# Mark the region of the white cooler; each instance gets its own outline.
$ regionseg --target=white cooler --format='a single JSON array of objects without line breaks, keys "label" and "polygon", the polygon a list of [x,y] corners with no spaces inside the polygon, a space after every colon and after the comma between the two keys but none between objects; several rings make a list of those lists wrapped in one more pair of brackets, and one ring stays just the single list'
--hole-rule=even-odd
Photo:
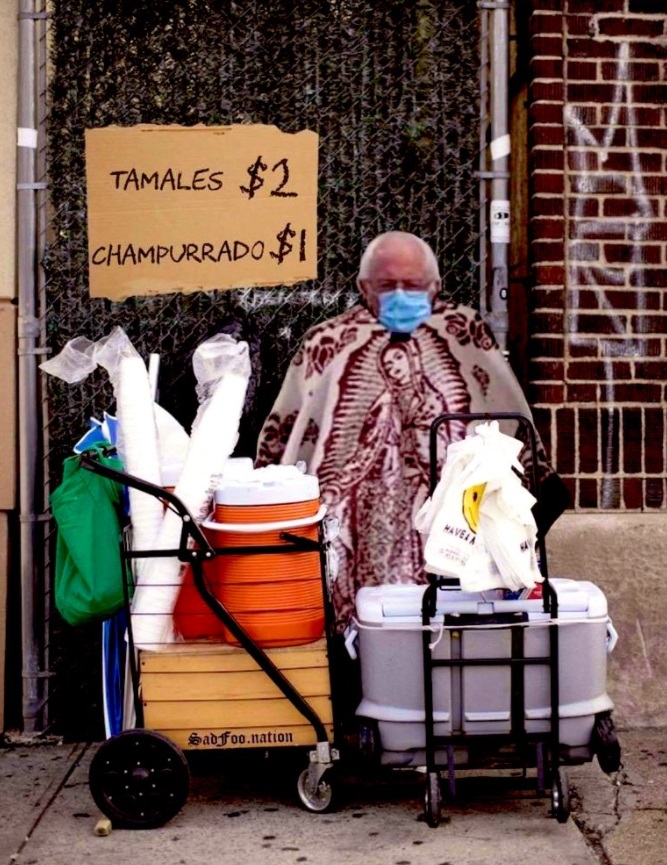
[{"label": "white cooler", "polygon": [[[356,622],[363,697],[356,714],[378,722],[382,763],[398,765],[414,762],[411,752],[424,750],[424,694],[421,604],[425,586],[391,585],[360,589],[356,599]],[[603,592],[591,582],[556,578],[549,580],[558,596],[559,657],[559,739],[564,751],[579,759],[590,759],[589,745],[596,714],[614,708],[606,690],[607,655],[616,640]],[[545,657],[545,663],[524,667],[525,725],[526,734],[549,734],[551,719],[549,652],[549,617],[544,613],[542,599],[504,600],[502,589],[473,594],[446,588],[438,590],[437,613],[432,621],[430,638],[434,659],[511,658],[511,630],[505,625],[484,624],[458,629],[453,616],[468,614],[489,615],[526,612],[524,657]],[[433,670],[435,736],[505,734],[511,733],[511,671],[509,662],[506,666],[438,667]]]}]

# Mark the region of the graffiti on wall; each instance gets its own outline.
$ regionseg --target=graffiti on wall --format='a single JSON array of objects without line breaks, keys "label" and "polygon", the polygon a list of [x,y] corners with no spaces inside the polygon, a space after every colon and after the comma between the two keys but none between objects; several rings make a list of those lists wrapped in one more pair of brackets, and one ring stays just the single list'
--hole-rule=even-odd
[{"label": "graffiti on wall", "polygon": [[[577,245],[586,240],[599,239],[623,241],[630,249],[628,260],[629,268],[643,263],[643,244],[647,240],[652,220],[656,217],[643,177],[636,133],[637,122],[629,64],[630,46],[627,41],[619,43],[616,58],[616,82],[607,126],[592,128],[585,123],[583,106],[569,104],[565,105],[565,125],[570,129],[575,148],[595,148],[600,159],[596,170],[584,170],[577,176],[570,236],[567,241],[566,253],[567,261],[573,263]],[[576,262],[577,280],[567,291],[568,319],[566,338],[570,345],[584,348],[597,347],[600,338],[578,332],[579,292],[581,288],[597,289],[599,309],[608,313],[612,336],[620,339],[608,339],[604,341],[602,401],[611,405],[615,400],[615,385],[613,373],[613,358],[617,356],[634,357],[644,354],[643,335],[645,331],[644,316],[636,317],[639,323],[635,334],[628,334],[625,318],[616,314],[607,293],[611,287],[629,285],[627,267],[596,262]],[[612,412],[605,412],[600,444],[603,477],[599,504],[604,508],[613,506],[612,467],[614,463],[614,418]],[[610,188],[626,189],[626,195],[634,200],[634,212],[627,216],[587,217],[585,209],[590,197],[608,192]],[[625,129],[631,161],[631,174],[605,170],[605,165],[619,128]],[[634,283],[637,312],[645,309],[644,270],[638,266]]]}]

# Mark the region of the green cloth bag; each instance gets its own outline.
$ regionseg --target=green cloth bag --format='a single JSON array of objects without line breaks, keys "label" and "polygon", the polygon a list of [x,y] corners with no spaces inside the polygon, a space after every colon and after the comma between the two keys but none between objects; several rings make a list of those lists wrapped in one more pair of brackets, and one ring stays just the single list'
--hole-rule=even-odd
[{"label": "green cloth bag", "polygon": [[[121,556],[120,547],[121,518],[123,505],[123,486],[82,467],[79,457],[73,456],[64,460],[62,484],[50,495],[51,508],[58,528],[56,548],[55,579],[55,605],[62,617],[71,625],[79,625],[96,619],[109,617],[124,605],[123,572],[127,580],[130,571]],[[108,446],[97,445],[87,449],[88,453],[95,453],[102,464],[123,471],[123,465],[119,458],[106,456]]]}]

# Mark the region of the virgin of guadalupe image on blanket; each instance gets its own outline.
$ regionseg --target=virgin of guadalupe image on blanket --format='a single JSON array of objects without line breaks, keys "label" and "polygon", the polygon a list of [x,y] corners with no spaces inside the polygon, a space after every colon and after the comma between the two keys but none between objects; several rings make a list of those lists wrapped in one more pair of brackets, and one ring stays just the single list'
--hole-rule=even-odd
[{"label": "virgin of guadalupe image on blanket", "polygon": [[[340,563],[333,593],[337,624],[342,631],[353,611],[356,592],[361,586],[425,581],[421,536],[412,528],[413,517],[429,494],[429,428],[436,416],[451,412],[515,411],[531,416],[521,388],[486,324],[475,310],[440,301],[435,304],[433,315],[409,337],[398,340],[363,306],[358,306],[310,330],[293,360],[273,408],[260,434],[257,464],[306,462],[308,471],[318,476],[323,499],[341,525],[337,546]],[[466,423],[455,420],[441,427],[443,459],[447,443],[466,436]],[[552,471],[541,459],[540,470],[543,475]]]}]

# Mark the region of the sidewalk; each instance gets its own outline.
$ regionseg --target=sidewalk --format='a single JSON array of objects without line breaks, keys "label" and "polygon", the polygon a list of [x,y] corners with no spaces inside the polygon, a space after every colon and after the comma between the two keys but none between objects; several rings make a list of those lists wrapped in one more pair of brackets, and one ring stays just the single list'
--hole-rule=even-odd
[{"label": "sidewalk", "polygon": [[437,830],[428,828],[422,818],[423,782],[418,773],[393,770],[369,778],[343,774],[339,809],[329,814],[310,814],[299,808],[283,764],[245,758],[222,762],[213,754],[195,768],[190,796],[183,811],[165,827],[150,831],[114,831],[106,838],[93,834],[99,815],[88,790],[87,771],[96,745],[15,744],[0,751],[0,865],[75,865],[79,863],[147,865],[156,860],[163,865],[255,865],[270,858],[273,865],[454,865],[514,865],[518,860],[564,865],[664,865],[667,845],[667,730],[625,732],[621,737],[625,767],[615,782],[603,774],[595,763],[568,769],[573,788],[573,819],[563,826],[548,816],[550,800],[479,778],[461,779],[459,800],[443,802],[443,822]]}]

